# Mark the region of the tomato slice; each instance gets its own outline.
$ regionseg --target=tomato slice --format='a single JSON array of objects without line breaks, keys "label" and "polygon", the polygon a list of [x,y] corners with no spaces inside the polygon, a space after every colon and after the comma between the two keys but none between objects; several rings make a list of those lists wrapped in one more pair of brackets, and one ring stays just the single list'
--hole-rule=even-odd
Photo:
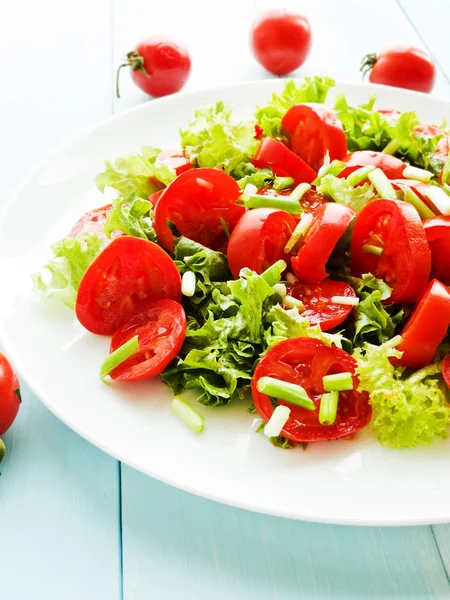
[{"label": "tomato slice", "polygon": [[73,238],[82,233],[94,233],[101,232],[108,217],[109,213],[113,207],[111,203],[102,207],[97,208],[86,213],[77,221],[70,232],[69,237]]},{"label": "tomato slice", "polygon": [[292,106],[282,119],[282,127],[288,134],[290,139],[289,144],[290,149],[300,157],[317,172],[324,163],[327,153],[330,161],[343,159],[347,153],[347,146],[346,137],[341,124],[333,111],[322,104],[314,103],[307,103]]},{"label": "tomato slice", "polygon": [[401,358],[391,360],[397,364],[414,369],[422,368],[432,362],[438,346],[444,338],[450,325],[450,294],[445,286],[435,278],[429,284],[423,295],[401,333],[402,341],[396,348],[404,353]]},{"label": "tomato slice", "polygon": [[[259,415],[266,423],[274,411],[270,398],[257,390],[257,382],[263,375],[300,385],[304,388],[316,406],[316,410],[310,410],[279,400],[279,404],[287,405],[291,410],[289,419],[280,434],[294,442],[309,442],[339,438],[349,435],[365,427],[371,420],[372,410],[368,400],[368,394],[357,392],[359,382],[356,372],[356,360],[344,351],[338,348],[328,346],[315,338],[291,338],[278,343],[266,353],[256,368],[252,382],[253,401]],[[324,390],[322,380],[324,375],[349,371],[352,375],[354,390],[340,393],[335,424],[328,426],[321,425],[319,421],[320,400]]]},{"label": "tomato slice", "polygon": [[351,286],[345,283],[326,279],[319,283],[314,285],[305,285],[299,282],[288,287],[287,292],[289,295],[302,301],[306,308],[300,314],[307,319],[311,325],[319,324],[323,331],[331,329],[341,324],[349,315],[353,309],[352,305],[336,304],[331,301],[333,296],[340,296],[352,298],[356,297],[355,292]]},{"label": "tomato slice", "polygon": [[281,142],[272,138],[267,137],[262,140],[256,152],[252,161],[253,165],[259,168],[270,167],[276,176],[288,176],[293,178],[296,185],[305,182],[310,183],[316,178],[317,174],[311,167],[285,145]]},{"label": "tomato slice", "polygon": [[160,165],[162,164],[166,165],[175,172],[177,176],[184,172],[194,167],[186,156],[184,150],[163,150],[158,156],[155,163]]},{"label": "tomato slice", "polygon": [[148,308],[146,312],[133,316],[129,322],[113,335],[110,348],[111,353],[137,335],[139,344],[139,352],[112,371],[110,375],[112,379],[131,382],[153,377],[161,373],[170,362],[176,357],[182,346],[186,335],[186,317],[183,307],[178,302],[168,299],[164,299],[156,302]]},{"label": "tomato slice", "polygon": [[431,276],[440,280],[446,285],[450,285],[450,216],[438,216],[428,220],[423,224],[431,253],[431,259],[432,263],[431,270]]},{"label": "tomato slice", "polygon": [[353,172],[363,166],[373,166],[383,171],[389,179],[401,179],[406,165],[402,160],[393,156],[374,151],[358,151],[349,154],[342,159],[348,166],[339,174],[339,178],[345,178]]},{"label": "tomato slice", "polygon": [[212,249],[217,249],[224,245],[227,239],[221,219],[225,222],[230,233],[241,216],[245,213],[245,208],[237,205],[236,201],[242,192],[235,180],[220,169],[200,168],[187,171],[178,176],[164,191],[157,203],[154,214],[154,226],[159,239],[162,244],[167,250],[172,251],[175,237],[170,228],[168,222],[173,222],[179,233]]},{"label": "tomato slice", "polygon": [[449,387],[450,389],[450,354],[447,354],[443,361],[442,366],[442,374],[445,382],[448,388]]},{"label": "tomato slice", "polygon": [[259,274],[280,259],[286,260],[287,257],[284,252],[284,248],[296,226],[296,221],[291,215],[283,211],[267,208],[261,208],[248,211],[242,216],[232,233],[228,243],[227,255],[230,269],[234,277],[238,279],[241,268],[247,267],[255,271]]},{"label": "tomato slice", "polygon": [[[427,286],[431,265],[431,256],[422,222],[415,208],[403,201],[377,200],[366,205],[359,214],[354,225],[351,247],[351,266],[353,275],[360,276],[365,273],[371,273],[386,282],[392,289],[392,295],[386,302],[412,303],[421,295]],[[383,247],[382,255],[378,256],[362,250],[364,245]]]},{"label": "tomato slice", "polygon": [[294,272],[301,282],[308,284],[318,283],[327,277],[325,266],[336,244],[356,215],[354,210],[346,206],[336,203],[329,202],[316,209],[313,213],[313,221],[296,256],[291,258],[291,264]]},{"label": "tomato slice", "polygon": [[160,247],[153,243],[142,239],[129,236],[123,236],[115,239],[101,252],[88,268],[81,282],[77,295],[76,314],[81,324],[92,333],[103,335],[112,335],[135,315],[147,312],[155,301],[166,298],[179,301],[181,297],[181,279],[174,262]]}]

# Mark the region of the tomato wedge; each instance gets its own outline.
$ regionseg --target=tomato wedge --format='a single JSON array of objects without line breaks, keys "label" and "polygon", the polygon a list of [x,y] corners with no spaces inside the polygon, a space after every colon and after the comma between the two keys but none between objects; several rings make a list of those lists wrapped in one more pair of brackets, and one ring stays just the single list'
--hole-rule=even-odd
[{"label": "tomato wedge", "polygon": [[176,357],[182,346],[186,335],[186,317],[183,307],[178,302],[168,299],[156,301],[143,313],[133,316],[129,322],[113,335],[110,348],[111,353],[137,335],[139,344],[139,352],[116,368],[110,374],[111,378],[122,381],[136,381],[156,376],[161,373],[170,362]]},{"label": "tomato wedge", "polygon": [[[356,218],[353,231],[351,247],[351,266],[353,275],[360,276],[365,273],[371,273],[386,282],[392,289],[392,293],[387,302],[413,303],[423,292],[427,286],[431,265],[431,256],[423,226],[416,209],[406,202],[389,200],[376,200],[366,205]],[[369,252],[362,246],[369,246],[382,248],[380,256]]]},{"label": "tomato wedge", "polygon": [[230,269],[234,277],[238,279],[241,268],[247,267],[260,274],[278,260],[287,258],[284,252],[284,248],[296,226],[296,221],[291,215],[283,211],[267,208],[261,208],[248,211],[242,216],[232,233],[228,243],[227,255]]},{"label": "tomato wedge", "polygon": [[449,387],[450,389],[450,354],[447,354],[443,361],[442,366],[442,374],[445,382],[448,388]]},{"label": "tomato wedge", "polygon": [[317,174],[311,167],[285,145],[281,142],[272,138],[267,137],[262,140],[256,152],[252,161],[253,165],[259,168],[270,167],[276,176],[285,176],[292,177],[296,185],[305,182],[310,183],[316,178]]},{"label": "tomato wedge", "polygon": [[373,166],[383,171],[389,179],[399,179],[403,177],[403,172],[406,166],[404,162],[398,158],[381,152],[371,151],[358,151],[349,154],[342,159],[348,166],[339,174],[339,177],[344,178],[346,177],[356,170],[363,166]]},{"label": "tomato wedge", "polygon": [[356,294],[352,287],[345,283],[326,279],[319,283],[314,285],[305,285],[301,283],[296,283],[288,287],[287,293],[297,299],[301,300],[305,308],[300,314],[307,319],[311,325],[319,324],[323,331],[331,329],[339,325],[348,317],[354,306],[344,304],[332,303],[332,297],[337,296],[355,298]]},{"label": "tomato wedge", "polygon": [[163,150],[158,156],[156,160],[156,164],[159,165],[163,164],[166,165],[175,172],[177,176],[184,172],[194,167],[186,156],[184,150]]},{"label": "tomato wedge", "polygon": [[316,103],[306,103],[292,106],[282,119],[282,126],[289,136],[289,146],[292,151],[299,156],[311,167],[317,172],[323,164],[328,153],[329,161],[340,160],[347,155],[347,146],[346,137],[341,124],[333,111],[322,104]]},{"label": "tomato wedge", "polygon": [[325,266],[336,244],[356,215],[354,210],[341,204],[329,202],[316,209],[313,213],[313,221],[296,256],[291,258],[291,264],[294,272],[301,282],[308,284],[318,283],[327,277]]},{"label": "tomato wedge", "polygon": [[154,226],[159,239],[162,244],[167,250],[172,251],[175,237],[170,228],[168,222],[173,223],[180,234],[213,249],[218,249],[226,243],[227,239],[221,219],[225,222],[228,229],[231,232],[241,216],[245,213],[245,208],[237,205],[236,201],[241,194],[241,190],[235,180],[220,169],[200,168],[187,171],[178,176],[164,191],[157,203],[154,214]]},{"label": "tomato wedge", "polygon": [[423,295],[401,333],[402,341],[396,348],[404,353],[401,358],[391,360],[396,364],[415,369],[421,368],[432,362],[438,346],[444,338],[450,325],[450,294],[447,288],[435,278],[429,284]]},{"label": "tomato wedge", "polygon": [[[316,406],[316,410],[310,410],[279,400],[279,404],[287,405],[291,410],[290,417],[280,434],[294,442],[310,442],[340,438],[356,432],[366,426],[371,421],[372,409],[368,401],[368,394],[357,392],[359,382],[356,372],[356,360],[340,348],[327,346],[319,340],[311,338],[291,338],[277,344],[266,353],[256,368],[252,382],[253,401],[259,416],[267,423],[274,410],[269,396],[258,391],[257,382],[263,375],[302,386]],[[322,378],[326,375],[341,372],[351,372],[353,381],[353,390],[339,393],[339,398],[336,421],[330,426],[321,425],[319,421],[319,410],[321,397],[324,392]]]},{"label": "tomato wedge", "polygon": [[112,204],[109,204],[102,207],[97,208],[86,213],[77,221],[70,232],[69,237],[73,238],[82,233],[96,233],[102,231],[109,214],[112,208]]},{"label": "tomato wedge", "polygon": [[153,243],[142,239],[129,236],[123,236],[115,239],[101,252],[88,268],[81,282],[77,295],[76,314],[81,324],[92,333],[103,335],[112,335],[135,315],[145,313],[158,300],[167,298],[179,301],[181,297],[181,279],[174,262],[160,247]]},{"label": "tomato wedge", "polygon": [[440,280],[446,285],[450,285],[450,216],[438,216],[428,220],[423,224],[431,253],[431,259],[432,263],[431,270],[431,276]]}]

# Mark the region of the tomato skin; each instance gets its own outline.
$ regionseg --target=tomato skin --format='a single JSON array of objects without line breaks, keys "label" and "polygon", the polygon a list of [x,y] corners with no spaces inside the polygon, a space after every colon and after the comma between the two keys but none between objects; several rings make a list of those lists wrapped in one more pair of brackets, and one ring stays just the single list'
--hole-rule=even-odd
[{"label": "tomato skin", "polygon": [[373,166],[383,171],[389,179],[402,179],[405,167],[407,166],[403,161],[396,157],[376,151],[357,151],[347,155],[342,159],[348,166],[340,173],[338,177],[346,177],[356,170],[363,166]]},{"label": "tomato skin", "polygon": [[302,301],[306,309],[301,311],[301,315],[309,320],[310,325],[320,325],[321,331],[326,331],[340,325],[349,315],[352,311],[353,307],[348,305],[335,304],[330,301],[333,296],[343,296],[353,298],[357,297],[355,292],[351,286],[343,282],[335,281],[326,279],[317,284],[311,285],[305,285],[299,282],[292,285],[287,288],[287,293],[291,296]]},{"label": "tomato skin", "polygon": [[408,188],[412,189],[421,200],[428,204],[430,201],[426,198],[425,194],[430,186],[429,184],[416,180],[410,179],[392,179],[391,182],[395,190],[405,190]]},{"label": "tomato skin", "polygon": [[257,60],[266,70],[275,75],[284,75],[293,71],[304,63],[310,51],[311,45],[311,32],[309,23],[306,17],[298,14],[290,13],[285,10],[274,10],[265,12],[254,21],[250,34],[250,42],[253,53]]},{"label": "tomato skin", "polygon": [[112,335],[135,315],[146,312],[155,301],[166,298],[178,301],[181,299],[181,278],[173,261],[159,246],[146,240],[129,236],[123,236],[115,239],[96,257],[87,270],[79,286],[76,303],[76,315],[81,324],[90,332],[101,335]]},{"label": "tomato skin", "polygon": [[287,260],[288,258],[284,252],[284,248],[296,226],[296,222],[293,216],[283,211],[269,208],[261,208],[251,210],[245,213],[238,222],[229,239],[227,253],[229,267],[234,277],[238,279],[241,268],[247,267],[255,271],[259,274],[280,259]]},{"label": "tomato skin", "polygon": [[413,369],[419,369],[431,363],[438,347],[446,335],[450,324],[450,294],[447,288],[435,278],[429,284],[423,295],[401,333],[402,340],[396,349],[403,352],[402,358],[393,358],[391,362]]},{"label": "tomato skin", "polygon": [[450,389],[450,354],[447,354],[443,361],[442,366],[442,374],[445,382],[448,388],[449,387]]},{"label": "tomato skin", "polygon": [[251,163],[258,168],[270,167],[276,176],[284,177],[282,176],[292,177],[296,185],[305,182],[310,183],[317,177],[317,173],[305,162],[280,141],[267,137],[262,140]]},{"label": "tomato skin", "polygon": [[327,277],[325,266],[331,253],[339,239],[353,220],[356,214],[354,210],[341,204],[329,202],[316,209],[313,213],[313,221],[296,256],[291,257],[291,264],[295,274],[302,283],[309,284],[318,283]]},{"label": "tomato skin", "polygon": [[[263,375],[302,385],[317,408],[311,411],[282,401],[278,403],[287,406],[292,410],[288,421],[282,430],[281,435],[294,442],[310,442],[340,438],[355,432],[364,427],[370,422],[372,412],[367,393],[356,392],[359,382],[356,372],[356,360],[344,351],[338,348],[328,346],[315,338],[290,338],[275,345],[265,354],[255,370],[252,382],[252,390],[253,402],[260,417],[267,423],[274,410],[269,397],[257,390],[257,382]],[[324,426],[319,423],[319,414],[320,398],[324,391],[322,379],[325,374],[348,372],[352,373],[354,389],[348,392],[340,392],[336,421],[332,426]]]},{"label": "tomato skin", "polygon": [[0,436],[7,432],[13,423],[18,413],[21,402],[20,389],[17,377],[8,360],[4,354],[0,352]]},{"label": "tomato skin", "polygon": [[154,208],[155,208],[163,192],[163,190],[160,190],[154,193],[149,196],[149,201],[152,203],[153,207]]},{"label": "tomato skin", "polygon": [[115,380],[131,382],[153,377],[161,373],[172,360],[176,357],[184,342],[186,334],[186,317],[183,307],[179,303],[169,299],[163,299],[152,304],[145,313],[133,316],[129,322],[113,335],[110,348],[111,353],[137,334],[139,342],[139,350],[138,354],[130,358],[110,373],[111,378]]},{"label": "tomato skin", "polygon": [[340,160],[347,155],[347,144],[346,137],[341,124],[333,111],[322,104],[316,103],[307,103],[292,106],[282,119],[282,127],[290,136],[289,148],[300,157],[317,172],[321,168],[328,152],[330,162],[334,160]]},{"label": "tomato skin", "polygon": [[436,76],[436,71],[434,63],[429,55],[417,48],[405,46],[398,46],[382,51],[376,56],[368,56],[366,63],[369,68],[371,67],[369,78],[370,82],[376,83],[428,93],[433,89]]},{"label": "tomato skin", "polygon": [[427,220],[424,224],[424,228],[431,254],[432,265],[431,270],[431,276],[439,280],[446,285],[450,285],[450,216],[438,216]]},{"label": "tomato skin", "polygon": [[87,212],[75,223],[70,232],[69,237],[75,238],[82,233],[94,233],[101,232],[104,226],[110,212],[113,207],[111,203],[102,207],[97,208]]},{"label": "tomato skin", "polygon": [[[358,277],[365,273],[371,273],[377,277],[385,280],[392,289],[392,295],[386,302],[414,303],[427,286],[431,265],[431,256],[422,222],[415,208],[406,202],[382,199],[372,202],[366,205],[356,218],[353,230],[350,255],[352,274]],[[378,237],[384,245],[383,253],[380,257],[362,251],[362,245],[379,245]]]},{"label": "tomato skin", "polygon": [[162,164],[166,165],[174,171],[177,176],[186,171],[194,167],[186,156],[184,150],[163,150],[158,156],[156,160],[156,164]]}]

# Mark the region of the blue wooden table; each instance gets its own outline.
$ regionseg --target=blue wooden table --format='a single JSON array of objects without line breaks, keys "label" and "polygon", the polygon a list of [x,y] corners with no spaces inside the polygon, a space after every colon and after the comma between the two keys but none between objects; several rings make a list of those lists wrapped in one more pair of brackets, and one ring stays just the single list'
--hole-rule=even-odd
[{"label": "blue wooden table", "polygon": [[[166,486],[122,465],[84,441],[50,414],[25,387],[21,412],[13,429],[5,437],[9,453],[0,470],[0,598],[7,600],[112,600],[181,599],[210,600],[365,598],[450,598],[450,531],[449,526],[405,528],[358,528],[318,525],[273,518],[222,506]],[[266,77],[247,51],[247,30],[255,12],[278,2],[211,1],[81,0],[74,2],[17,0],[13,3],[4,1],[0,25],[1,109],[0,113],[2,198],[6,197],[36,164],[61,144],[110,115],[146,100],[123,75],[121,101],[113,97],[113,73],[121,58],[141,36],[162,32],[185,41],[192,51],[194,70],[188,89]],[[344,80],[359,80],[358,66],[361,56],[391,43],[408,43],[428,49],[438,64],[439,74],[435,94],[450,97],[450,48],[448,41],[450,6],[447,0],[379,0],[375,3],[358,0],[286,2],[309,16],[314,34],[314,49],[303,70],[331,75]]]}]

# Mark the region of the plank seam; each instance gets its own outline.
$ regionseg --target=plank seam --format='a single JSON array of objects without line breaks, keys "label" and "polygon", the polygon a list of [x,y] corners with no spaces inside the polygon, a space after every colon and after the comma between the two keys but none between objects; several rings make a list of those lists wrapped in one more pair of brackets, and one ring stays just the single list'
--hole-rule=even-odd
[{"label": "plank seam", "polygon": [[122,463],[118,460],[118,511],[119,513],[118,518],[119,552],[119,558],[120,580],[120,596],[121,600],[124,600],[124,587],[123,564],[123,535],[122,518],[123,514],[122,507]]},{"label": "plank seam", "polygon": [[439,556],[444,569],[446,574],[447,580],[450,588],[450,575],[447,569],[447,567],[442,555],[441,549],[435,534],[434,526],[430,526],[432,534],[437,550]]}]

